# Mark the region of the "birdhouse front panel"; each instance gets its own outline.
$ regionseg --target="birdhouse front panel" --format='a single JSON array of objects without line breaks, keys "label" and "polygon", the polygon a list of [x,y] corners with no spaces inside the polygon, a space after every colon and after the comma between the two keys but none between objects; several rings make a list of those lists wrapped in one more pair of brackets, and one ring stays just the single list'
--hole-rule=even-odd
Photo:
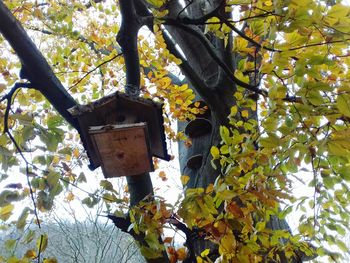
[{"label": "birdhouse front panel", "polygon": [[147,127],[146,123],[137,123],[135,124],[112,125],[98,126],[94,126],[90,127],[89,132],[96,152],[100,160],[103,173],[106,178],[124,176],[131,176],[153,171],[153,165],[150,150]]}]

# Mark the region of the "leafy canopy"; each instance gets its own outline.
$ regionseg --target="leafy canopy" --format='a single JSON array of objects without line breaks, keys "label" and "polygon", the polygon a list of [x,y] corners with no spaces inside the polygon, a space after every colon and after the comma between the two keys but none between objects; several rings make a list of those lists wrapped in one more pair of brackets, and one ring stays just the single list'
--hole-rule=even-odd
[{"label": "leafy canopy", "polygon": [[[327,255],[336,262],[348,249],[342,240],[349,227],[350,135],[350,99],[349,72],[350,8],[338,1],[289,0],[262,1],[226,0],[225,10],[237,14],[231,19],[213,16],[204,21],[206,34],[214,34],[227,42],[233,36],[232,52],[236,55],[238,65],[233,75],[242,82],[257,86],[260,97],[257,102],[248,96],[245,87],[239,87],[233,95],[237,104],[232,106],[228,125],[220,127],[221,144],[211,147],[212,164],[221,174],[214,183],[204,188],[188,189],[179,206],[167,206],[164,200],[143,203],[131,212],[132,228],[136,233],[149,231],[142,253],[150,257],[158,255],[161,248],[158,237],[171,214],[176,213],[188,227],[200,229],[205,237],[217,244],[223,262],[262,262],[265,257],[278,260],[282,252],[289,259],[299,251],[308,254]],[[23,230],[35,215],[54,209],[54,199],[61,194],[69,201],[74,199],[74,185],[86,181],[84,174],[76,175],[77,167],[85,168],[86,158],[76,132],[70,128],[38,91],[30,88],[16,91],[8,121],[9,128],[26,161],[24,161],[7,134],[0,135],[0,161],[2,168],[1,180],[10,184],[0,194],[0,217],[4,226],[13,223]],[[43,3],[29,1],[3,1],[31,35],[58,77],[77,101],[83,104],[122,88],[124,84],[124,61],[115,38],[119,29],[120,17],[118,6],[114,1],[84,5],[79,1],[64,2],[52,0]],[[155,15],[154,38],[145,33],[140,35],[138,41],[141,67],[152,67],[152,71],[143,73],[141,87],[144,97],[163,99],[167,104],[166,131],[171,139],[185,139],[183,134],[174,132],[170,127],[171,122],[193,117],[201,109],[189,107],[195,96],[188,84],[176,85],[169,75],[169,70],[182,62],[168,51],[162,35],[161,24],[168,23],[167,10],[162,8],[166,1],[151,1],[152,11]],[[3,97],[19,78],[20,63],[4,39],[0,38],[1,57],[0,62],[0,92]],[[100,184],[107,207],[113,211],[125,212],[129,194],[115,191],[111,182],[103,180]],[[298,228],[291,234],[284,230],[271,230],[268,226],[272,217],[283,219],[292,212],[297,214]],[[22,262],[27,262],[45,248],[48,236],[39,234],[37,247],[23,255]],[[10,175],[18,166],[31,184],[22,184],[23,180]],[[174,261],[184,259],[184,250],[168,249]],[[99,201],[97,195],[90,195],[81,202],[91,207]],[[32,190],[37,211],[30,205],[24,208],[20,201],[31,197]],[[309,189],[301,195],[296,195],[294,187],[299,182]],[[207,263],[209,251],[205,250],[196,260]],[[6,99],[0,105],[0,115],[4,115],[6,104]],[[24,242],[36,235],[30,232],[24,235]],[[189,178],[182,174],[182,181],[185,186]],[[5,125],[3,117],[0,123],[1,130]],[[19,218],[11,217],[16,210]]]}]

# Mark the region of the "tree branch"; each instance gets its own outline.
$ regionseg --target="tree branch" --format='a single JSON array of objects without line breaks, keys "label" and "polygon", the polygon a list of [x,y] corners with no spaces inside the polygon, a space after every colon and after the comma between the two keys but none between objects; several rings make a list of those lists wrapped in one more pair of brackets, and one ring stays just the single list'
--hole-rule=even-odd
[{"label": "tree branch", "polygon": [[121,46],[125,62],[126,70],[126,80],[125,91],[126,93],[136,97],[140,94],[140,67],[138,51],[137,46],[137,37],[139,29],[142,25],[140,22],[139,17],[136,13],[133,0],[121,0],[119,1],[122,20],[120,30],[117,35],[116,39],[120,46]]},{"label": "tree branch", "polygon": [[168,19],[167,18],[163,24],[175,26],[192,35],[198,39],[206,48],[206,49],[211,56],[214,60],[224,71],[227,75],[228,78],[236,84],[253,92],[264,96],[267,96],[267,91],[258,88],[259,84],[255,85],[254,86],[244,82],[235,77],[233,73],[223,60],[217,55],[214,48],[211,44],[208,39],[206,39],[202,33],[190,27],[177,22],[176,20]]}]

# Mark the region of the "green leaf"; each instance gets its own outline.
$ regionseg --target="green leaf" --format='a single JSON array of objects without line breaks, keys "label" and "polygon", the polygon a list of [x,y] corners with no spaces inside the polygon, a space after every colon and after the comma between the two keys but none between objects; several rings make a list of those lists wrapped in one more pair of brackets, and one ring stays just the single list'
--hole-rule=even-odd
[{"label": "green leaf", "polygon": [[2,207],[8,205],[9,203],[21,200],[21,197],[18,191],[5,190],[0,193],[0,207]]},{"label": "green leaf", "polygon": [[44,235],[39,235],[41,236],[37,239],[36,244],[36,246],[38,250],[38,251],[42,252],[46,250],[48,243],[48,238],[47,234],[42,234]]},{"label": "green leaf", "polygon": [[347,94],[341,94],[337,96],[336,104],[340,112],[341,113],[345,116],[350,117],[350,96]]},{"label": "green leaf", "polygon": [[59,173],[52,171],[51,170],[47,176],[47,182],[50,188],[52,188],[59,183],[60,175]]},{"label": "green leaf", "polygon": [[342,179],[343,178],[345,181],[350,182],[350,171],[349,167],[342,167],[339,172]]},{"label": "green leaf", "polygon": [[265,229],[266,223],[267,222],[258,222],[255,227],[256,231],[260,232],[261,231]]},{"label": "green leaf", "polygon": [[328,189],[333,189],[333,188],[336,183],[335,177],[329,176],[328,177],[324,177],[323,179],[323,183],[327,190]]},{"label": "green leaf", "polygon": [[145,258],[150,259],[154,259],[162,257],[162,255],[159,249],[153,249],[145,246],[141,246],[140,249],[141,253]]},{"label": "green leaf", "polygon": [[39,136],[42,142],[43,142],[46,144],[47,150],[54,152],[57,150],[58,144],[59,143],[63,140],[64,132],[63,130],[56,128],[55,128],[48,130],[44,128],[41,127]]},{"label": "green leaf", "polygon": [[306,97],[309,102],[313,105],[318,106],[322,104],[323,104],[323,98],[319,91],[313,90],[308,93]]},{"label": "green leaf", "polygon": [[217,170],[217,165],[216,165],[214,160],[212,158],[211,162],[211,166],[212,166],[214,170]]},{"label": "green leaf", "polygon": [[9,239],[5,241],[5,248],[6,250],[11,251],[14,249],[17,242],[17,240],[15,239]]},{"label": "green leaf", "polygon": [[323,55],[313,55],[315,56],[311,56],[308,60],[308,63],[311,65],[320,65],[326,62],[327,61],[327,57]]},{"label": "green leaf", "polygon": [[224,155],[229,154],[229,147],[226,145],[224,145],[220,147],[220,151],[222,155],[223,154]]},{"label": "green leaf", "polygon": [[52,199],[45,191],[41,190],[42,191],[39,191],[37,198],[37,206],[40,211],[47,211],[51,210],[51,209],[53,205],[53,201]]},{"label": "green leaf", "polygon": [[285,219],[286,216],[292,212],[293,208],[292,206],[289,206],[287,207],[282,211],[278,214],[278,218],[281,219]]},{"label": "green leaf", "polygon": [[99,199],[94,197],[87,197],[82,200],[82,204],[84,204],[90,208],[94,207],[99,201]]},{"label": "green leaf", "polygon": [[222,139],[226,145],[230,145],[231,141],[229,129],[228,128],[224,126],[220,126],[220,135]]},{"label": "green leaf", "polygon": [[78,177],[77,180],[77,182],[82,183],[83,182],[87,182],[85,175],[83,172],[81,172]]},{"label": "green leaf", "polygon": [[349,150],[349,148],[346,148],[346,145],[350,142],[346,140],[332,140],[327,143],[329,153],[336,156],[343,156],[347,154]]},{"label": "green leaf", "polygon": [[280,86],[275,86],[270,89],[269,92],[269,97],[272,99],[282,99],[286,97],[287,93],[287,88],[285,86],[279,85]]},{"label": "green leaf", "polygon": [[62,186],[59,182],[52,187],[54,188],[50,188],[49,195],[51,199],[52,197],[52,199],[56,196],[60,194],[63,190],[63,187]]},{"label": "green leaf", "polygon": [[276,135],[270,134],[270,136],[266,138],[261,138],[259,142],[262,147],[267,148],[274,148],[279,146],[280,145],[279,142],[280,140]]},{"label": "green leaf", "polygon": [[118,200],[118,198],[112,193],[113,194],[109,193],[104,193],[103,196],[103,200],[107,202],[112,202],[110,203],[117,202]]},{"label": "green leaf", "polygon": [[22,242],[25,244],[29,244],[34,239],[35,235],[35,231],[31,230],[28,230],[28,232],[24,238]]},{"label": "green leaf", "polygon": [[27,206],[26,208],[24,208],[16,223],[16,225],[17,229],[18,229],[22,230],[25,226],[26,224],[26,220],[29,214],[30,210]]},{"label": "green leaf", "polygon": [[30,114],[12,114],[11,117],[12,118],[20,121],[21,123],[26,124],[31,124],[33,120],[33,116]]},{"label": "green leaf", "polygon": [[349,250],[345,243],[343,241],[339,240],[338,241],[337,239],[336,244],[343,252],[348,252]]},{"label": "green leaf", "polygon": [[47,121],[47,125],[49,129],[56,128],[61,125],[63,124],[63,118],[59,115],[52,115],[54,116],[50,116]]},{"label": "green leaf", "polygon": [[114,189],[112,183],[107,180],[101,180],[100,182],[100,186],[106,190],[111,191],[115,190]]},{"label": "green leaf", "polygon": [[346,17],[349,13],[350,8],[347,6],[340,4],[336,4],[335,6],[334,4],[328,12],[327,16],[337,18]]}]

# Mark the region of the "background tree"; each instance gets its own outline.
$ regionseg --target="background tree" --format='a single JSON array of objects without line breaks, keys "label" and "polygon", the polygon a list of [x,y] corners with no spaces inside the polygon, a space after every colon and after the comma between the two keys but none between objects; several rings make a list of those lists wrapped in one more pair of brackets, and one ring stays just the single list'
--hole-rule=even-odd
[{"label": "background tree", "polygon": [[[1,217],[7,219],[14,208],[12,202],[29,195],[33,199],[34,215],[38,220],[38,211],[51,210],[53,199],[68,184],[80,181],[71,168],[80,161],[80,146],[68,144],[64,137],[73,138],[73,130],[64,135],[63,120],[50,110],[49,102],[78,132],[80,127],[67,111],[71,106],[99,98],[121,86],[117,68],[126,67],[125,93],[166,100],[168,112],[166,129],[170,138],[179,139],[180,167],[186,194],[179,206],[169,209],[163,200],[151,198],[142,200],[154,192],[148,173],[127,178],[131,209],[128,217],[110,216],[118,227],[131,233],[141,244],[141,250],[150,262],[166,262],[184,259],[182,251],[169,248],[167,256],[161,237],[164,224],[169,223],[186,234],[188,253],[186,261],[208,262],[216,260],[223,262],[297,262],[314,255],[327,255],[334,260],[339,260],[339,254],[329,251],[334,244],[344,252],[348,249],[339,238],[347,229],[349,220],[347,204],[349,175],[348,170],[349,145],[348,124],[350,113],[348,87],[348,62],[349,7],[338,1],[272,1],[218,0],[206,1],[120,0],[117,4],[107,1],[93,1],[86,4],[78,3],[15,1],[0,2],[0,30],[7,42],[2,43],[3,50],[8,50],[8,42],[17,55],[6,52],[0,66],[4,80],[2,87],[4,107],[4,132],[1,141],[4,154],[1,160],[4,168],[18,164],[16,152],[24,159],[29,188],[3,193]],[[298,229],[292,236],[284,219],[294,209],[301,209]],[[293,183],[296,179],[307,185],[312,191],[301,196],[293,196]],[[138,30],[145,25],[154,33],[154,40],[145,38],[146,33],[138,36]],[[21,26],[30,31],[40,46],[40,52]],[[175,134],[170,128],[171,120],[178,120],[179,133]],[[183,76],[170,73],[177,64]],[[27,153],[36,150],[38,154],[31,162]],[[84,202],[91,205],[95,202],[92,197]],[[112,192],[108,197],[108,202],[115,200]],[[30,176],[41,169],[43,175]],[[21,82],[16,73],[20,67],[21,71]],[[45,147],[38,142],[34,137],[39,137]],[[121,17],[120,28],[117,20]]]},{"label": "background tree", "polygon": [[[106,218],[101,218],[100,215],[104,209],[102,201],[95,206],[93,210],[86,209],[78,214],[76,210],[68,203],[60,204],[60,213],[54,212],[45,218],[45,222],[42,226],[42,231],[46,233],[49,237],[47,247],[42,257],[48,258],[54,256],[58,262],[94,262],[98,263],[109,262],[119,262],[123,263],[144,262],[143,258],[140,254],[139,250],[132,238],[118,229],[110,223],[108,223]],[[2,256],[8,255],[8,257],[14,256],[21,257],[26,254],[29,258],[34,258],[36,254],[35,249],[35,240],[27,237],[38,231],[34,227],[27,229],[24,234],[14,226],[11,228],[7,229],[1,237],[0,250]],[[78,218],[84,218],[83,220]]]}]

